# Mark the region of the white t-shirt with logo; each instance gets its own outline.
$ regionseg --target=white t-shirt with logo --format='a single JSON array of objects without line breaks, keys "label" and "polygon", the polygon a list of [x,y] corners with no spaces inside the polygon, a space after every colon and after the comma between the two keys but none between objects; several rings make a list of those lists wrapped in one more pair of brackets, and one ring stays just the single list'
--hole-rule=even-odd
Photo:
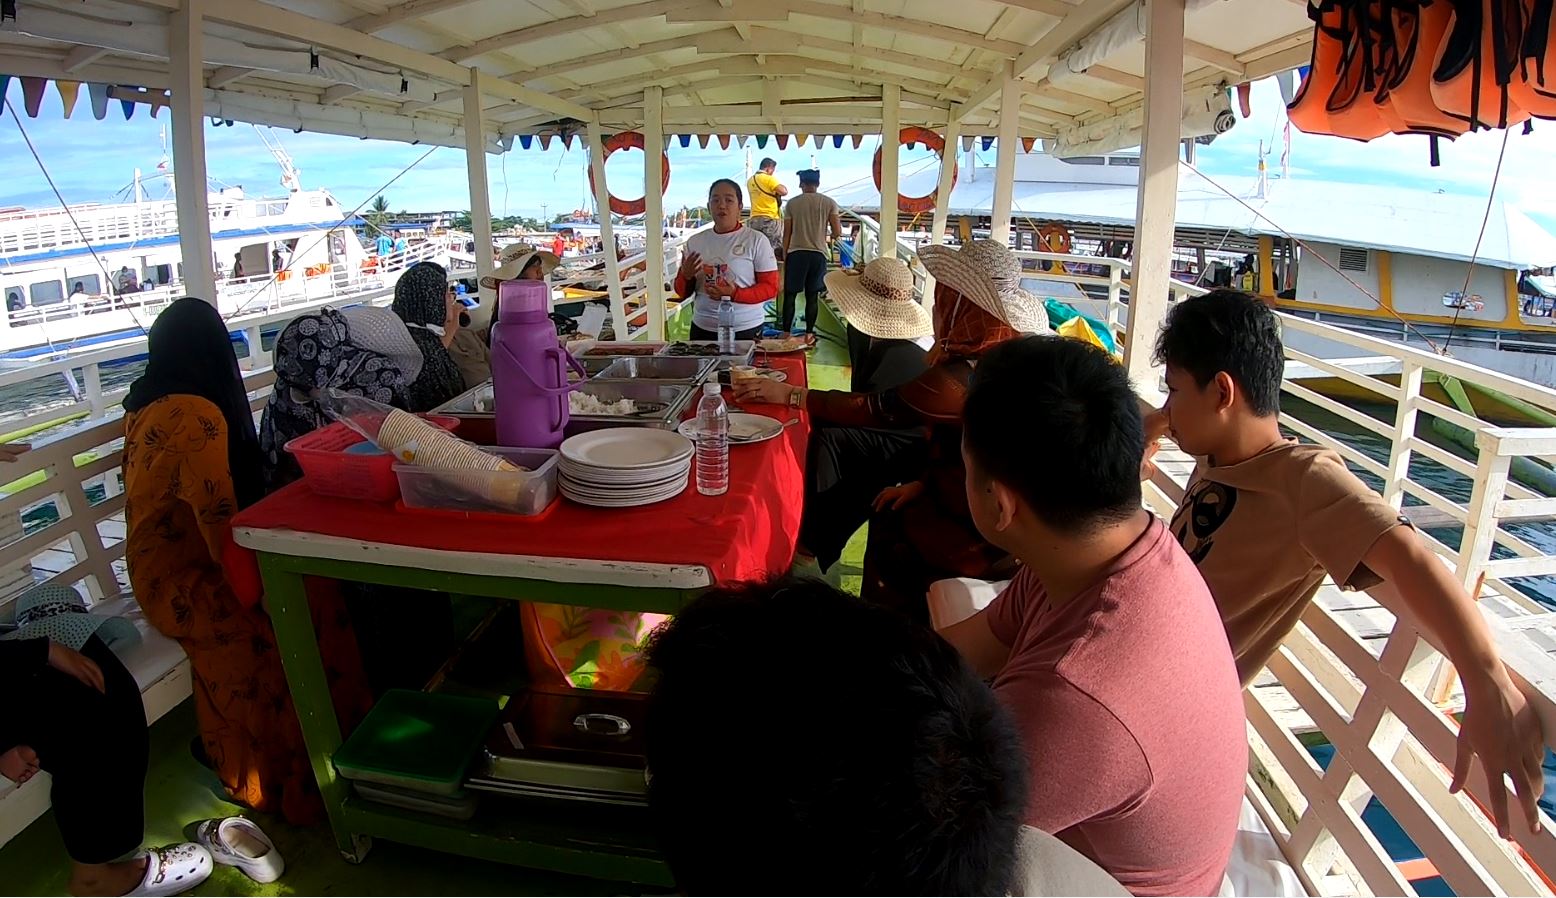
[{"label": "white t-shirt with logo", "polygon": [[[722,274],[737,287],[748,287],[756,284],[756,273],[777,271],[776,259],[767,237],[745,225],[731,232],[719,234],[710,229],[699,232],[689,237],[682,252],[700,255],[701,269],[696,278],[693,322],[700,328],[717,331],[719,297],[710,297],[706,291]],[[735,330],[746,330],[761,325],[765,319],[764,303],[747,304],[734,302]]]}]

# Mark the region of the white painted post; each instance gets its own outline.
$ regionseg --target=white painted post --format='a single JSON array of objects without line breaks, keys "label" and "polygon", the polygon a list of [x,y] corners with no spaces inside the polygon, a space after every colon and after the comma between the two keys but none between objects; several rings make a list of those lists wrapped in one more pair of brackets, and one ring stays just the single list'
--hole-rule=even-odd
[{"label": "white painted post", "polygon": [[662,153],[665,144],[663,126],[663,87],[655,85],[644,88],[644,119],[645,250],[646,256],[644,300],[647,304],[647,324],[650,340],[663,340],[665,332],[666,298],[664,292],[663,194],[665,186],[663,182]]},{"label": "white painted post", "polygon": [[1478,459],[1455,573],[1466,591],[1472,591],[1481,570],[1490,559],[1498,526],[1495,506],[1504,499],[1512,456],[1503,453],[1501,432],[1495,428],[1487,428],[1476,435]]},{"label": "white painted post", "polygon": [[[937,187],[935,208],[932,217],[930,237],[928,243],[932,245],[941,245],[944,241],[944,233],[948,223],[949,207],[954,186],[953,175],[956,171],[959,152],[958,142],[960,138],[960,106],[953,105],[949,111],[944,136],[945,147],[942,152]],[[926,272],[922,296],[922,305],[932,313],[934,306],[935,279]]]},{"label": "white painted post", "polygon": [[174,183],[177,200],[176,211],[180,240],[183,283],[187,295],[196,296],[214,304],[217,297],[208,205],[208,193],[204,131],[203,12],[204,0],[187,0],[169,14],[170,78],[173,135]]},{"label": "white painted post", "polygon": [[619,261],[615,249],[613,226],[609,204],[609,194],[604,163],[605,154],[599,117],[597,112],[588,124],[588,136],[591,171],[593,175],[595,196],[601,235],[605,275],[613,324],[616,340],[626,340],[630,336],[621,281]]},{"label": "white painted post", "polygon": [[1136,238],[1132,258],[1131,296],[1125,347],[1125,367],[1136,388],[1154,393],[1159,385],[1150,360],[1159,325],[1165,314],[1171,291],[1171,259],[1174,240],[1184,73],[1184,22],[1185,0],[1146,0],[1147,34],[1141,173],[1137,195]]},{"label": "white painted post", "polygon": [[883,87],[881,147],[881,181],[879,257],[896,258],[897,242],[899,179],[898,157],[900,141],[900,86],[889,83]]},{"label": "white painted post", "polygon": [[101,419],[104,415],[105,410],[100,369],[97,363],[89,363],[83,367],[83,378],[86,397],[89,407],[89,419],[94,420]]},{"label": "white painted post", "polygon": [[997,133],[995,184],[991,214],[991,239],[1001,245],[1007,244],[1010,236],[1013,201],[1015,159],[1018,149],[1019,106],[1021,94],[1020,86],[1010,67],[1006,72],[1001,91],[1000,116]]},{"label": "white painted post", "polygon": [[1425,369],[1418,363],[1405,361],[1403,365],[1393,438],[1388,465],[1388,475],[1383,486],[1382,497],[1397,509],[1401,508],[1404,495],[1403,483],[1407,480],[1411,455],[1409,443],[1414,434],[1418,415],[1415,400],[1419,398]]},{"label": "white painted post", "polygon": [[[495,268],[494,261],[488,174],[486,161],[481,83],[483,76],[477,68],[469,67],[469,81],[463,89],[463,120],[474,251],[478,280],[491,274]],[[473,326],[484,327],[490,320],[496,304],[496,291],[478,286],[480,303],[471,313]]]},{"label": "white painted post", "polygon": [[246,356],[240,360],[240,366],[245,370],[252,370],[260,366],[263,354],[262,343],[262,334],[259,326],[255,325],[245,329],[244,336],[248,351]]}]

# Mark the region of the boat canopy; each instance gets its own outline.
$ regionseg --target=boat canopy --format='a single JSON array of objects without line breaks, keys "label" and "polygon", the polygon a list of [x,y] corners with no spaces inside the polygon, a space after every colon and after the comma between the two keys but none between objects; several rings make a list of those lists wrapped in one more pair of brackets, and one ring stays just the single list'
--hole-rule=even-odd
[{"label": "boat canopy", "polygon": [[[288,0],[186,0],[202,21],[203,112],[214,118],[361,137],[464,146],[463,91],[478,70],[488,152],[511,148],[519,135],[571,138],[596,116],[606,134],[643,127],[645,87],[661,87],[664,133],[827,136],[879,132],[883,100],[895,88],[902,124],[939,128],[955,113],[963,134],[993,135],[998,131],[1000,89],[1007,75],[1017,79],[1021,136],[1050,138],[1128,113],[1141,104],[1145,70],[1143,5],[1129,0],[964,0],[951,9],[938,0],[484,0]],[[168,65],[180,0],[19,0],[16,19],[0,26],[5,74],[116,86],[115,94],[154,102],[173,86]],[[1189,0],[1186,17],[1185,82],[1191,88],[1237,84],[1308,63],[1312,29],[1304,4],[1290,0]]]}]

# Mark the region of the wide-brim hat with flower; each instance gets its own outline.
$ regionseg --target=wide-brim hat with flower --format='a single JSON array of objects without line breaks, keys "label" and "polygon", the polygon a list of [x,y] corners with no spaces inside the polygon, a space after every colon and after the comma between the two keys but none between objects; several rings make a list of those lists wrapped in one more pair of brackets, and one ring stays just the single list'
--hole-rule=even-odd
[{"label": "wide-brim hat with flower", "polygon": [[871,261],[861,270],[847,269],[830,272],[825,279],[828,296],[837,304],[850,325],[871,337],[882,339],[916,339],[933,334],[932,316],[914,297],[914,283],[911,271],[905,263],[897,259],[882,257]]},{"label": "wide-brim hat with flower", "polygon": [[991,240],[979,239],[970,242],[955,250],[943,245],[926,246],[919,249],[918,256],[925,269],[936,279],[1020,333],[1039,334],[1051,332],[1046,309],[1041,300],[1021,287],[1021,261],[1007,246]]},{"label": "wide-brim hat with flower", "polygon": [[549,276],[561,263],[560,258],[551,252],[543,250],[526,243],[515,243],[507,246],[497,255],[498,267],[489,275],[482,277],[479,282],[482,287],[495,290],[501,282],[517,279],[535,256],[540,256],[543,276]]},{"label": "wide-brim hat with flower", "polygon": [[76,589],[68,586],[45,584],[28,590],[20,595],[0,613],[0,639],[28,639],[46,637],[77,651],[81,650],[92,636],[96,635],[112,649],[139,642],[140,635],[134,624],[123,618],[92,613]]}]

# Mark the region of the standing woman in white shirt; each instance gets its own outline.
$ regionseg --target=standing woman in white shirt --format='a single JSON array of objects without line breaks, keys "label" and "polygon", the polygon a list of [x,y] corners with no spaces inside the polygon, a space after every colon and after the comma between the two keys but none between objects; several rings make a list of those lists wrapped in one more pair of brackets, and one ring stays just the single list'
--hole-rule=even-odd
[{"label": "standing woman in white shirt", "polygon": [[674,284],[677,295],[683,298],[694,297],[694,314],[691,330],[691,340],[707,341],[716,339],[719,301],[726,295],[734,302],[736,339],[753,340],[759,337],[765,322],[765,303],[775,297],[779,286],[778,266],[769,240],[762,234],[742,224],[743,195],[740,186],[732,180],[720,179],[711,184],[708,196],[708,207],[714,222],[713,228],[693,235],[685,244],[682,264],[676,274]]}]

